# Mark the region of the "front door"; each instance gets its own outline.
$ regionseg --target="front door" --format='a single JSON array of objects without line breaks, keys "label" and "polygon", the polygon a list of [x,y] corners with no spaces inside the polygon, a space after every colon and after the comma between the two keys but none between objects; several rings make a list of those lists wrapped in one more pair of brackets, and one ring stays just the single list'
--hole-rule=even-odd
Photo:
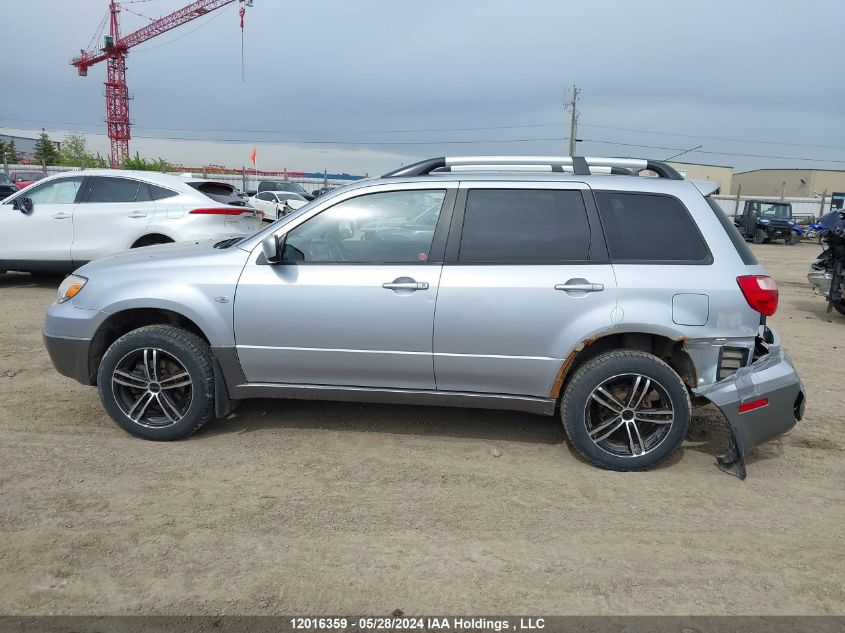
[{"label": "front door", "polygon": [[[71,247],[73,236],[73,218],[83,178],[79,176],[54,179],[43,183],[27,191],[26,195],[18,195],[0,205],[0,268],[15,268],[29,270],[49,270],[62,271],[72,269]],[[27,214],[13,208],[13,200],[21,204],[25,196],[33,203],[32,213]]]},{"label": "front door", "polygon": [[358,195],[353,191],[339,201],[302,220],[291,222],[285,238],[284,263],[268,266],[262,255],[254,254],[239,280],[235,309],[236,346],[248,382],[434,390],[432,354],[432,329],[447,228],[455,193],[455,185],[439,185],[425,189],[397,185],[383,191]]},{"label": "front door", "polygon": [[616,285],[591,193],[585,184],[570,182],[539,182],[527,184],[462,183],[440,284],[434,330],[434,359],[437,388],[443,391],[494,393],[540,397],[556,396],[556,379],[568,355],[584,339],[613,328],[613,315],[616,304]]}]

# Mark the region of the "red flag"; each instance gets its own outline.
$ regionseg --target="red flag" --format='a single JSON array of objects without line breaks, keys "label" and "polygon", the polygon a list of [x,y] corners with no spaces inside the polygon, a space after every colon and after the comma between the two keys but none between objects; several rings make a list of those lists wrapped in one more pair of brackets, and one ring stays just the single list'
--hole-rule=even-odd
[{"label": "red flag", "polygon": [[254,166],[257,166],[257,161],[256,163],[257,157],[257,149],[258,148],[254,147],[250,155],[251,162],[252,162]]}]

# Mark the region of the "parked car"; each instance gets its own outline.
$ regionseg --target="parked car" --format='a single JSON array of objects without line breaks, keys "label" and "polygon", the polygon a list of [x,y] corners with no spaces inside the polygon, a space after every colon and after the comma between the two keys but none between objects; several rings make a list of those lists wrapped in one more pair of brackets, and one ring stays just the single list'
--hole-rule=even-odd
[{"label": "parked car", "polygon": [[757,244],[782,239],[788,244],[793,245],[800,241],[803,231],[798,230],[797,226],[793,219],[791,204],[787,202],[755,200],[746,200],[744,206],[742,214],[735,219],[735,224],[743,236]]},{"label": "parked car", "polygon": [[188,185],[212,199],[223,204],[231,206],[239,206],[243,207],[250,206],[248,202],[239,194],[239,190],[231,184],[220,182],[203,180],[185,179]]},{"label": "parked car", "polygon": [[[672,167],[658,161],[561,157],[434,158],[349,187],[284,218],[252,237],[123,253],[84,266],[63,283],[44,323],[44,340],[57,371],[87,385],[97,385],[103,406],[116,423],[132,434],[152,440],[173,440],[189,436],[215,417],[226,416],[236,400],[257,397],[383,402],[505,409],[560,416],[572,445],[589,463],[615,470],[643,470],[663,462],[678,450],[688,431],[692,406],[711,402],[723,412],[731,431],[731,449],[718,459],[722,469],[744,478],[744,456],[757,445],[792,428],[805,409],[805,390],[776,334],[765,323],[777,308],[778,290],[729,219],[709,196],[716,187],[685,181]],[[361,232],[415,224],[436,202],[434,231],[405,233],[394,238],[363,240]],[[591,174],[610,165],[634,174],[647,169],[660,177]],[[537,166],[539,172],[484,170],[503,165]],[[457,174],[445,171],[455,165],[474,168]]]},{"label": "parked car", "polygon": [[266,191],[258,193],[249,199],[249,204],[257,209],[263,211],[265,220],[269,220],[274,221],[279,218],[308,203],[306,199],[299,194],[291,192],[275,191]]},{"label": "parked car", "polygon": [[14,183],[11,178],[4,173],[0,172],[0,200],[4,199],[19,191],[19,186]]},{"label": "parked car", "polygon": [[340,187],[334,186],[327,186],[318,189],[313,192],[314,198],[320,197],[335,190]]},{"label": "parked car", "polygon": [[307,192],[299,183],[283,180],[273,180],[269,181],[260,181],[257,192],[259,193],[267,191],[275,191],[297,193],[309,201],[313,200],[315,196]]},{"label": "parked car", "polygon": [[131,248],[178,241],[217,240],[249,235],[261,227],[261,215],[255,209],[224,204],[199,191],[179,177],[155,173],[111,170],[88,170],[51,176],[5,200],[0,207],[0,270],[70,272],[86,262]]},{"label": "parked car", "polygon": [[14,183],[21,189],[23,189],[36,182],[46,177],[46,174],[42,171],[18,171],[20,170],[10,172],[10,176]]}]

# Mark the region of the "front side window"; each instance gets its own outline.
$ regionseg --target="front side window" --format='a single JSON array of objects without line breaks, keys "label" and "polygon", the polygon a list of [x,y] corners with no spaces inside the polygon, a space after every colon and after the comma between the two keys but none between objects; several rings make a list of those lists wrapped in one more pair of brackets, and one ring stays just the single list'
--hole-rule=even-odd
[{"label": "front side window", "polygon": [[288,261],[331,263],[426,263],[429,258],[436,225],[446,194],[445,190],[414,190],[369,194],[346,200],[322,212],[289,232],[285,242],[284,259]]},{"label": "front side window", "polygon": [[620,263],[666,262],[679,263],[709,263],[713,259],[702,236],[685,206],[676,198],[666,195],[632,193],[609,191],[595,193],[608,247],[612,261]]},{"label": "front side window", "polygon": [[91,180],[90,192],[87,200],[88,203],[122,203],[135,202],[139,187],[139,181],[124,178],[106,177],[93,177]]},{"label": "front side window", "polygon": [[83,177],[64,178],[48,182],[37,186],[24,195],[31,199],[35,205],[44,204],[73,204],[76,200],[77,195],[83,180]]},{"label": "front side window", "polygon": [[468,192],[460,249],[458,260],[462,263],[501,263],[550,264],[568,261],[584,261],[589,259],[590,231],[585,204],[580,191],[528,189],[518,190],[492,189],[486,190],[476,189]]}]

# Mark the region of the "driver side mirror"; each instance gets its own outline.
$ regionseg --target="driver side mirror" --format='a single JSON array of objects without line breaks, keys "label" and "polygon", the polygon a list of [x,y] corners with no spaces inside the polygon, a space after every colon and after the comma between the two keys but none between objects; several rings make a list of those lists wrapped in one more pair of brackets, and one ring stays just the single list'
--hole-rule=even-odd
[{"label": "driver side mirror", "polygon": [[287,262],[305,261],[305,255],[302,251],[295,247],[286,243],[287,236],[280,238],[275,235],[270,235],[262,241],[262,251],[266,260],[270,264],[279,264]]},{"label": "driver side mirror", "polygon": [[282,240],[274,234],[271,234],[262,241],[262,251],[267,262],[271,264],[277,264],[281,262],[281,258],[283,246],[283,240]]},{"label": "driver side mirror", "polygon": [[16,199],[13,202],[13,209],[17,210],[26,215],[31,215],[34,209],[34,204],[31,198],[27,197]]}]

